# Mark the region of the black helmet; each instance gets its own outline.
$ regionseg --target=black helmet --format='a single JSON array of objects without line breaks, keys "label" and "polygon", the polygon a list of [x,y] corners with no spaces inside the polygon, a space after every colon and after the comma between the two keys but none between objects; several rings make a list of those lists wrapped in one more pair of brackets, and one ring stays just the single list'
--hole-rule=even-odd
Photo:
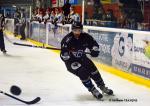
[{"label": "black helmet", "polygon": [[83,29],[83,26],[81,22],[74,22],[72,25],[72,29]]}]

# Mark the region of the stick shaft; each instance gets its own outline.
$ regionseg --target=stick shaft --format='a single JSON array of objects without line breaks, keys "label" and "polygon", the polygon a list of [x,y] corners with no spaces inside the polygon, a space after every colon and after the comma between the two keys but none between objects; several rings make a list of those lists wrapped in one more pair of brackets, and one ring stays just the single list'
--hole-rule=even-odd
[{"label": "stick shaft", "polygon": [[7,96],[19,101],[26,104],[34,104],[38,102],[39,100],[40,102],[40,97],[38,97],[35,99],[31,101],[25,101],[18,98],[14,96],[4,92],[0,90],[0,94],[1,93]]},{"label": "stick shaft", "polygon": [[[23,46],[31,47],[40,48],[53,50],[62,50],[59,48],[47,47],[42,46],[38,46],[26,44],[23,44],[14,42],[13,44]],[[90,54],[90,52],[85,52],[85,54]]]},{"label": "stick shaft", "polygon": [[30,47],[41,48],[45,49],[58,50],[62,50],[59,48],[47,47],[42,46],[38,46],[26,44],[23,44],[14,42],[13,44],[16,45],[25,46]]}]

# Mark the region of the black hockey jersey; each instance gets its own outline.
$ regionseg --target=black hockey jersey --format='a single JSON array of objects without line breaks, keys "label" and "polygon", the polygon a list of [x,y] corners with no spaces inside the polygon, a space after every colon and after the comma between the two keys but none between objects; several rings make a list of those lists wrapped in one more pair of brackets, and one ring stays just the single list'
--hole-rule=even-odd
[{"label": "black hockey jersey", "polygon": [[86,56],[85,51],[87,47],[90,51],[94,46],[95,48],[95,46],[99,48],[99,46],[95,40],[94,41],[93,37],[86,33],[82,32],[78,39],[74,37],[74,36],[73,32],[70,32],[69,34],[64,37],[61,43],[61,52],[60,57],[61,55],[62,60],[66,62],[70,61],[74,62],[72,61],[79,61],[84,58],[86,58]]}]

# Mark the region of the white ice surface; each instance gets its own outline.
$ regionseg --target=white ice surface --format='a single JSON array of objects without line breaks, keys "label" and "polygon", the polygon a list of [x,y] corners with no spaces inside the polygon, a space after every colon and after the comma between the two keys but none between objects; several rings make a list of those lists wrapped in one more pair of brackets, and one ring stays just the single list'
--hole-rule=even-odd
[{"label": "white ice surface", "polygon": [[[150,89],[121,78],[100,70],[100,72],[107,86],[113,89],[115,96],[107,97],[109,96],[104,96],[104,101],[97,101],[83,86],[78,78],[67,71],[65,66],[59,57],[59,54],[49,50],[19,46],[13,45],[5,39],[6,47],[8,54],[4,56],[0,51],[0,90],[10,93],[10,87],[13,85],[18,85],[22,90],[22,94],[16,97],[29,101],[33,99],[39,95],[42,99],[38,104],[32,106],[130,106],[150,106]],[[2,94],[0,94],[0,106],[26,106],[26,105]],[[121,99],[126,99],[130,100],[133,99],[137,99],[137,102],[129,102],[125,101],[121,102],[112,102],[108,100],[117,99]],[[12,37],[9,37],[12,41],[21,42]],[[27,43],[25,40],[21,43]]]}]

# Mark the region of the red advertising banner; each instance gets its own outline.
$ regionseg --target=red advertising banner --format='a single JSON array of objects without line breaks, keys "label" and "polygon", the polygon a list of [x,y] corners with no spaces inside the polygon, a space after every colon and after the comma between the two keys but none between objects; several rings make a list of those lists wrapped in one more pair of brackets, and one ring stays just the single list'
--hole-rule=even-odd
[{"label": "red advertising banner", "polygon": [[56,4],[56,0],[52,0],[52,4]]},{"label": "red advertising banner", "polygon": [[52,0],[52,7],[58,7],[58,0]]}]

